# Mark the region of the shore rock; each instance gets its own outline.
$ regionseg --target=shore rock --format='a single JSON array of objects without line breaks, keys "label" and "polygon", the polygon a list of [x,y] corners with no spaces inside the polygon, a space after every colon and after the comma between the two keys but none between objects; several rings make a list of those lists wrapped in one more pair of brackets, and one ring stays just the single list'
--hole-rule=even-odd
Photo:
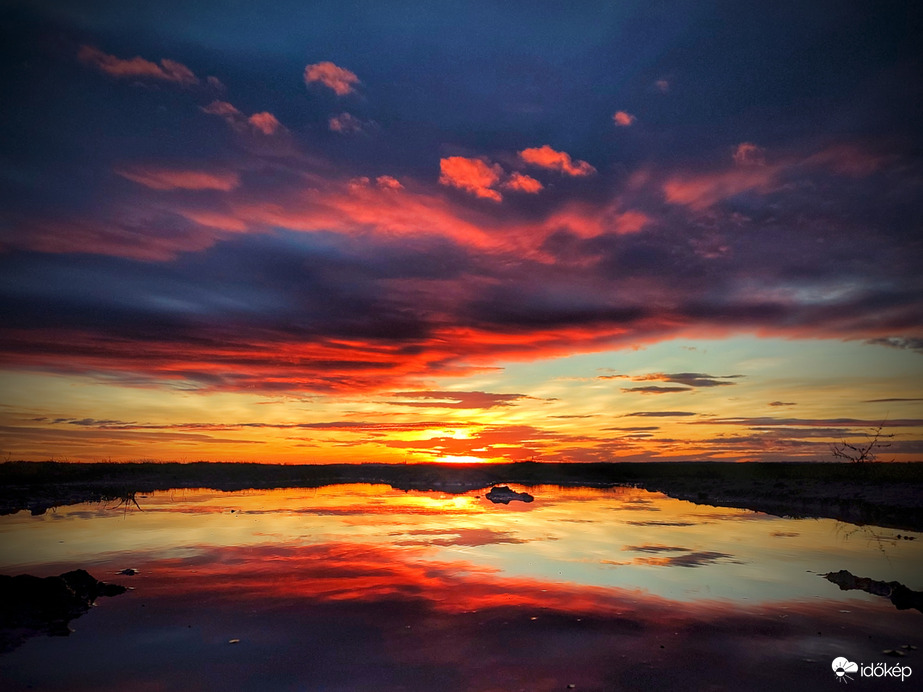
[{"label": "shore rock", "polygon": [[535,498],[527,492],[517,492],[506,486],[495,486],[484,496],[493,503],[509,504],[512,500],[519,500],[528,503],[532,502]]},{"label": "shore rock", "polygon": [[29,637],[44,634],[54,636],[65,636],[70,633],[69,622],[87,612],[98,597],[119,595],[127,590],[125,586],[100,582],[84,570],[78,569],[55,576],[41,578],[26,574],[14,576],[0,575],[0,652],[16,648]]}]

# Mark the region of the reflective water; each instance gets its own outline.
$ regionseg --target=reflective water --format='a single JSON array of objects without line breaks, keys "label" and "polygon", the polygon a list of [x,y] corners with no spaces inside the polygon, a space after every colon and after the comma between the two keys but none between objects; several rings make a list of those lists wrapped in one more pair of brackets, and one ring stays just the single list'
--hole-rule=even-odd
[{"label": "reflective water", "polygon": [[[859,590],[843,590],[820,575],[837,571],[923,590],[923,535],[823,520],[783,519],[749,511],[701,506],[636,489],[530,488],[534,503],[491,504],[480,490],[461,495],[398,491],[386,486],[352,485],[233,493],[180,490],[136,498],[140,506],[75,505],[34,517],[24,513],[0,518],[0,573],[47,576],[82,567],[101,580],[133,587],[126,595],[98,599],[96,608],[70,623],[75,632],[67,637],[36,636],[0,658],[2,689],[119,690],[457,690],[780,689],[815,689],[838,682],[830,662],[840,655],[859,662],[899,662],[923,675],[920,652],[923,614],[913,609],[898,610],[888,598]],[[896,689],[900,679],[861,679],[862,688]],[[899,659],[882,653],[887,649],[907,654]],[[127,567],[139,570],[134,576],[116,574]]]}]

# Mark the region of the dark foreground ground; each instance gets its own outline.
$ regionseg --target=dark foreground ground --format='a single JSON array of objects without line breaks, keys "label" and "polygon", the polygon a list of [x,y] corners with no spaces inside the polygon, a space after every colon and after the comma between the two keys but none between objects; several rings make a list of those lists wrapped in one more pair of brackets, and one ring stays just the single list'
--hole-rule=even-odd
[{"label": "dark foreground ground", "polygon": [[177,488],[207,488],[225,491],[293,487],[316,487],[344,483],[383,483],[402,490],[435,490],[451,493],[487,488],[504,482],[530,486],[547,485],[599,487],[630,485],[703,504],[744,508],[782,516],[831,518],[853,523],[923,531],[923,463],[830,464],[826,463],[722,463],[718,462],[558,464],[531,462],[503,464],[411,464],[271,465],[244,463],[103,463],[9,462],[0,464],[0,515],[27,509],[36,515],[56,506],[92,501],[133,501],[135,494]]}]

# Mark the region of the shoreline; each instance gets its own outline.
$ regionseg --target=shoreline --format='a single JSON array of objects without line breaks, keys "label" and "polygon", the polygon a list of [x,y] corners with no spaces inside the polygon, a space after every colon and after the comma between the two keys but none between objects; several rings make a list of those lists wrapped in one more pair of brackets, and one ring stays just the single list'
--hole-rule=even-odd
[{"label": "shoreline", "polygon": [[851,464],[791,462],[763,463],[699,462],[593,463],[558,463],[524,462],[493,464],[368,464],[288,465],[218,462],[173,463],[143,462],[114,463],[0,462],[0,515],[26,510],[37,515],[55,507],[85,502],[114,501],[132,502],[137,493],[197,487],[221,491],[309,487],[357,483],[386,484],[396,489],[461,493],[509,483],[525,486],[605,487],[634,486],[705,505],[748,509],[779,516],[828,518],[859,525],[873,525],[902,530],[923,531],[923,462]]}]

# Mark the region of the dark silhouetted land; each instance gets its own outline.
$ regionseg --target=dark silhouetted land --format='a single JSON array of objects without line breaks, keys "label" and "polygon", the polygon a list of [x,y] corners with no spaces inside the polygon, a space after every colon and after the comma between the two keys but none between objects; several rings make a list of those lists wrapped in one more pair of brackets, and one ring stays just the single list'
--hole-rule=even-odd
[{"label": "dark silhouetted land", "polygon": [[133,501],[136,494],[178,488],[206,488],[225,491],[316,486],[350,483],[386,484],[398,489],[458,493],[508,483],[530,486],[551,485],[574,487],[634,486],[703,504],[750,509],[782,516],[831,518],[857,524],[868,524],[918,531],[923,530],[923,463],[753,463],[681,462],[562,464],[531,462],[500,464],[401,464],[274,465],[249,463],[100,463],[8,462],[0,464],[0,514],[28,510],[38,515],[51,507],[90,501]]}]

